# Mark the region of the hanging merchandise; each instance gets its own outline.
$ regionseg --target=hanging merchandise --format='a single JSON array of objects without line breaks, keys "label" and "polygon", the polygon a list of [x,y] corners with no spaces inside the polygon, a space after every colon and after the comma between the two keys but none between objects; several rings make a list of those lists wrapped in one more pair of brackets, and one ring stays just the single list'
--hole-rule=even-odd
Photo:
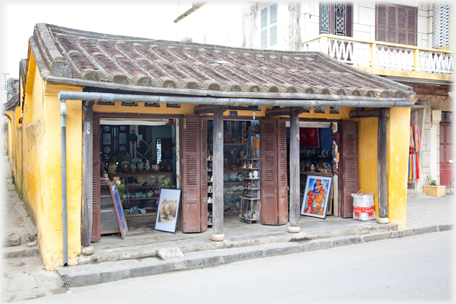
[{"label": "hanging merchandise", "polygon": [[416,153],[419,153],[421,149],[421,145],[420,134],[419,126],[417,125],[415,125],[415,130],[414,135],[415,133],[415,149]]}]

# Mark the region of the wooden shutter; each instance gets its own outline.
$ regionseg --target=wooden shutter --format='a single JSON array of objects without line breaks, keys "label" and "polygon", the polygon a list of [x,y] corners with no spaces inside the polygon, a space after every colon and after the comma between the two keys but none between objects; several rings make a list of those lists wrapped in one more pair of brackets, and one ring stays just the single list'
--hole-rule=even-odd
[{"label": "wooden shutter", "polygon": [[278,125],[277,133],[278,139],[278,146],[277,144],[278,152],[278,184],[279,182],[278,191],[278,225],[286,224],[288,221],[288,196],[287,169],[287,150],[286,127],[286,121],[284,120],[277,121]]},{"label": "wooden shutter", "polygon": [[416,9],[408,9],[407,12],[407,43],[405,44],[417,46],[417,43],[416,39],[417,33],[417,14]]},{"label": "wooden shutter", "polygon": [[201,227],[200,231],[205,231],[208,227],[208,205],[207,201],[208,197],[208,180],[207,167],[208,169],[207,162],[207,134],[208,130],[207,125],[207,119],[201,118],[200,123],[201,121],[201,195],[202,199],[201,204],[200,227]]},{"label": "wooden shutter", "polygon": [[387,12],[388,12],[388,16],[387,20],[388,24],[387,30],[387,42],[394,43],[396,42],[396,26],[397,28],[396,21],[396,7],[393,7],[389,6]]},{"label": "wooden shutter", "polygon": [[393,43],[412,45],[416,45],[417,23],[417,9],[414,7],[400,6],[392,4],[378,4],[376,7],[376,40]]},{"label": "wooden shutter", "polygon": [[380,41],[386,41],[386,28],[387,24],[386,19],[386,6],[384,5],[378,5],[377,8],[377,28],[376,26],[377,34],[377,40]]},{"label": "wooden shutter", "polygon": [[268,38],[267,40],[268,32],[268,9],[269,8],[265,7],[260,11],[261,32],[261,48],[264,49],[268,47]]},{"label": "wooden shutter", "polygon": [[278,34],[277,31],[277,4],[271,4],[269,7],[269,16],[270,16],[269,20],[269,24],[270,28],[269,29],[269,45],[267,46],[273,46],[277,45]]},{"label": "wooden shutter", "polygon": [[260,142],[261,166],[261,209],[260,220],[262,224],[269,225],[278,225],[288,223],[288,204],[287,185],[286,132],[285,121],[271,120],[262,120],[260,123]]},{"label": "wooden shutter", "polygon": [[180,225],[182,232],[201,232],[201,156],[201,125],[199,117],[188,117],[181,119],[181,134],[180,132],[182,155],[182,174],[181,178],[182,192],[182,203]]},{"label": "wooden shutter", "polygon": [[99,116],[93,115],[93,163],[92,174],[93,186],[92,190],[93,194],[92,211],[92,225],[91,242],[98,242],[101,238],[101,222],[100,199],[100,178],[101,174],[100,170],[100,120]]},{"label": "wooden shutter", "polygon": [[344,218],[351,218],[353,215],[353,198],[350,194],[359,192],[358,154],[358,145],[357,126],[357,122],[351,121],[343,121],[342,126],[341,149],[342,153],[341,160],[341,179],[340,177],[341,184],[339,196],[340,208],[339,215]]}]

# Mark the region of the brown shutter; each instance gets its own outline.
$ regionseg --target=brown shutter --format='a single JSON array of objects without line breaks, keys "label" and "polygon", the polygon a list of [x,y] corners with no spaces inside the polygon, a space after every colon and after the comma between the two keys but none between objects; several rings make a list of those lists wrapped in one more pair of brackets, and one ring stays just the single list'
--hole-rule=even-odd
[{"label": "brown shutter", "polygon": [[278,139],[278,175],[279,173],[278,180],[279,185],[278,188],[278,225],[286,224],[288,221],[288,192],[287,188],[288,184],[287,181],[287,151],[286,128],[286,121],[284,120],[277,121],[278,125],[277,133]]},{"label": "brown shutter", "polygon": [[200,117],[188,117],[181,119],[181,127],[182,171],[182,176],[181,180],[182,190],[182,204],[180,224],[182,232],[200,232],[201,228],[200,222],[201,214],[200,208],[201,204],[201,151],[200,136],[201,132]]},{"label": "brown shutter", "polygon": [[353,216],[353,198],[350,194],[359,192],[358,158],[358,145],[357,126],[357,122],[351,121],[343,121],[342,124],[341,152],[342,150],[341,163],[341,171],[340,169],[341,176],[340,180],[342,181],[340,189],[339,200],[341,203],[340,214],[339,215],[344,218],[349,218]]},{"label": "brown shutter", "polygon": [[417,21],[416,23],[417,14],[416,9],[408,9],[407,12],[407,44],[416,46],[417,44],[416,38],[417,34]]},{"label": "brown shutter", "polygon": [[377,8],[377,28],[376,26],[377,32],[377,40],[380,41],[386,41],[386,28],[387,24],[386,19],[386,6],[384,5],[378,5]]},{"label": "brown shutter", "polygon": [[201,225],[200,223],[201,228],[200,231],[205,231],[208,227],[207,223],[208,221],[208,205],[207,201],[208,197],[208,185],[207,162],[207,134],[208,130],[207,125],[207,119],[201,118],[200,123],[201,121],[201,182],[201,195],[202,199],[201,204],[201,217],[200,215]]},{"label": "brown shutter", "polygon": [[100,199],[100,160],[100,120],[99,116],[94,115],[93,118],[93,176],[92,175],[93,183],[93,187],[92,220],[92,227],[91,242],[98,242],[101,238],[101,222]]},{"label": "brown shutter", "polygon": [[275,225],[277,221],[277,191],[278,185],[277,176],[277,154],[276,149],[277,145],[276,126],[276,120],[260,120],[260,139],[261,171],[261,202],[260,223],[268,225]]},{"label": "brown shutter", "polygon": [[397,43],[402,44],[407,44],[407,27],[406,29],[407,21],[407,9],[403,7],[399,7],[397,11],[398,13],[398,38]]},{"label": "brown shutter", "polygon": [[272,225],[280,225],[288,222],[288,202],[287,179],[287,160],[286,137],[286,128],[285,121],[271,120],[262,120],[260,123],[260,133],[261,175],[261,195],[262,201],[260,218],[261,224]]},{"label": "brown shutter", "polygon": [[397,8],[395,7],[389,6],[388,9],[388,16],[387,20],[388,24],[387,31],[387,42],[394,43],[396,42],[397,28],[396,22],[397,18],[396,14],[397,12]]},{"label": "brown shutter", "polygon": [[379,41],[383,41],[393,43],[416,45],[417,25],[417,9],[413,7],[400,6],[387,4],[388,5],[381,4],[376,5],[376,39]]}]

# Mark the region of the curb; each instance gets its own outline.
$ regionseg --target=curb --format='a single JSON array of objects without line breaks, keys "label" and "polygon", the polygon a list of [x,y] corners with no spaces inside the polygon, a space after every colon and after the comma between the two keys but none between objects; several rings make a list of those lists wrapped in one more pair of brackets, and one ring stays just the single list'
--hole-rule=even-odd
[{"label": "curb", "polygon": [[[310,232],[301,232],[296,234],[284,233],[273,233],[266,235],[260,235],[242,236],[226,239],[222,242],[215,242],[209,241],[206,243],[200,243],[193,245],[185,245],[180,247],[181,251],[185,254],[193,252],[210,251],[210,250],[236,248],[247,247],[274,243],[295,242],[300,242],[318,239],[352,235],[352,236],[369,234],[383,232],[397,231],[398,224],[393,223],[388,224],[375,227],[360,227],[338,228],[333,230]],[[156,257],[159,249],[156,244],[151,245],[139,246],[134,246],[126,248],[101,250],[89,256],[81,255],[79,257],[78,265],[83,265],[107,262],[114,262],[122,260],[137,259]]]},{"label": "curb", "polygon": [[97,284],[138,277],[154,275],[178,271],[205,268],[247,260],[268,257],[285,255],[332,248],[393,238],[398,238],[435,232],[452,230],[454,225],[437,225],[417,228],[407,228],[399,230],[360,235],[339,236],[330,238],[298,240],[294,239],[287,242],[255,245],[241,247],[214,249],[201,251],[185,252],[183,258],[175,258],[167,260],[163,260],[153,257],[141,259],[130,259],[117,261],[57,268],[56,271],[68,287],[78,287]]}]

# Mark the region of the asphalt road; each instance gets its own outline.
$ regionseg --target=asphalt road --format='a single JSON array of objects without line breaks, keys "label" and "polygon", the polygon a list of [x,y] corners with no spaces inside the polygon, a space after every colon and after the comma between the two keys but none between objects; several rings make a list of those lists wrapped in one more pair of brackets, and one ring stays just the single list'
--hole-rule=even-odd
[{"label": "asphalt road", "polygon": [[375,302],[392,301],[406,302],[415,301],[452,301],[452,267],[451,252],[452,231],[447,231],[395,239],[389,239],[317,251],[246,261],[210,268],[170,273],[142,278],[137,278],[91,286],[72,288],[66,293],[30,300],[26,302],[41,303],[72,301],[82,303],[212,303],[301,303],[311,301],[371,301]]}]

